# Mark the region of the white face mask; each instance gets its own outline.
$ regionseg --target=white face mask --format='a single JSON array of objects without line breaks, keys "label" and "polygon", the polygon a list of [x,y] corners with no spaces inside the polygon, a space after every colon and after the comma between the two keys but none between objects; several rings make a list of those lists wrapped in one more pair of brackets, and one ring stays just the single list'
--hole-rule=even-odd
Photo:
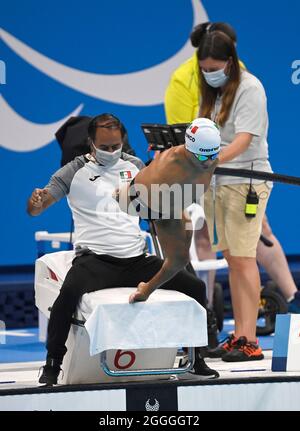
[{"label": "white face mask", "polygon": [[108,167],[112,166],[117,163],[121,156],[122,151],[122,147],[117,150],[111,153],[111,152],[101,150],[95,147],[94,143],[93,145],[96,153],[95,157],[98,163],[106,167]]},{"label": "white face mask", "polygon": [[229,78],[229,76],[225,74],[225,72],[226,64],[225,67],[222,69],[216,71],[210,72],[206,72],[202,70],[203,75],[208,85],[209,85],[214,88],[218,88],[223,86],[224,85],[225,85]]}]

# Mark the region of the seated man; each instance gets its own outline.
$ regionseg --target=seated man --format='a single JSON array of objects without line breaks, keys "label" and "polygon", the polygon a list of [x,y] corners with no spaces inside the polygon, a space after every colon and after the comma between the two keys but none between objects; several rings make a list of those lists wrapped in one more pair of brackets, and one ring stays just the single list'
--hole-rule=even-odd
[{"label": "seated man", "polygon": [[[76,241],[75,246],[76,256],[63,284],[59,295],[52,308],[48,327],[47,348],[48,352],[46,364],[39,382],[50,385],[56,384],[64,354],[66,353],[65,343],[70,329],[72,316],[82,295],[86,293],[108,288],[137,286],[141,282],[148,282],[161,268],[163,261],[155,256],[145,255],[145,241],[140,230],[138,218],[130,216],[121,211],[118,204],[112,197],[112,193],[121,181],[125,182],[136,176],[143,165],[141,161],[135,157],[122,153],[123,138],[121,124],[117,118],[110,114],[102,114],[92,119],[88,130],[91,149],[91,153],[77,157],[55,173],[46,187],[42,189],[35,189],[28,201],[28,214],[35,216],[40,214],[51,205],[67,195],[74,220]],[[193,298],[204,307],[206,303],[205,284],[186,270],[182,270],[160,288],[174,290],[184,293]],[[218,373],[207,366],[201,356],[199,348],[196,348],[196,358],[194,369],[196,374],[218,378]]]},{"label": "seated man", "polygon": [[154,290],[170,280],[176,273],[186,266],[189,260],[189,252],[192,234],[192,225],[185,209],[193,202],[199,202],[201,195],[205,192],[209,185],[218,160],[221,139],[219,130],[214,122],[205,118],[198,118],[191,123],[186,132],[184,145],[173,147],[159,154],[147,167],[137,174],[130,184],[125,185],[117,192],[117,199],[122,210],[131,214],[138,213],[141,217],[156,219],[155,224],[159,241],[164,255],[164,262],[159,272],[150,281],[140,283],[136,292],[131,295],[130,302],[145,301]]}]

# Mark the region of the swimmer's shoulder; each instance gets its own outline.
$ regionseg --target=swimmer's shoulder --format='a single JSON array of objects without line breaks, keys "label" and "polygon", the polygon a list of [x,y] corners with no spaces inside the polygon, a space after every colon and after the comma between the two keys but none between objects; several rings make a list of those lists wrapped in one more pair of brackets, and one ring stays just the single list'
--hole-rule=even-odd
[{"label": "swimmer's shoulder", "polygon": [[174,162],[181,163],[186,159],[185,155],[185,151],[186,151],[183,145],[178,146],[174,147],[173,147],[167,151],[169,152],[168,157]]}]

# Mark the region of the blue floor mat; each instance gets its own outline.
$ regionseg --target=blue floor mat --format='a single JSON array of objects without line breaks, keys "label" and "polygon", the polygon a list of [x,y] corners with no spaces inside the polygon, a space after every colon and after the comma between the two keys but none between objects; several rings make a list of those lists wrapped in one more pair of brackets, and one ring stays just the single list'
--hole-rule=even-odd
[{"label": "blue floor mat", "polygon": [[[15,330],[7,330],[5,333],[5,341],[2,333],[0,347],[0,363],[28,362],[37,361],[44,361],[46,356],[45,344],[38,339],[38,328],[27,328],[29,329]],[[234,328],[234,321],[231,319],[225,319],[223,331],[219,335],[219,341],[223,341]],[[271,350],[273,347],[273,336],[259,336],[259,342],[263,350]]]},{"label": "blue floor mat", "polygon": [[7,330],[5,333],[5,341],[2,334],[1,340],[2,344],[0,344],[0,363],[28,362],[35,361],[42,361],[46,358],[46,353],[45,344],[39,341],[38,336],[38,328],[30,328],[26,329]]}]

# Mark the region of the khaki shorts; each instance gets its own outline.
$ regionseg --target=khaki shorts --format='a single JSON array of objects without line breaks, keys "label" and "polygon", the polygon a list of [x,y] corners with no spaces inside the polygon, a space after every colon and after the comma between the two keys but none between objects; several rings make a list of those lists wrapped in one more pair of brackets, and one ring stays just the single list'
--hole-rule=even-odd
[{"label": "khaki shorts", "polygon": [[256,257],[256,250],[262,228],[262,222],[265,212],[267,203],[271,190],[266,183],[252,185],[259,196],[259,201],[256,216],[250,218],[245,216],[245,210],[246,198],[249,188],[249,184],[242,184],[224,185],[216,187],[215,214],[217,241],[214,241],[214,224],[213,195],[211,186],[205,194],[205,198],[204,209],[207,222],[210,239],[213,251],[219,251],[228,250],[231,256],[248,257]]}]

